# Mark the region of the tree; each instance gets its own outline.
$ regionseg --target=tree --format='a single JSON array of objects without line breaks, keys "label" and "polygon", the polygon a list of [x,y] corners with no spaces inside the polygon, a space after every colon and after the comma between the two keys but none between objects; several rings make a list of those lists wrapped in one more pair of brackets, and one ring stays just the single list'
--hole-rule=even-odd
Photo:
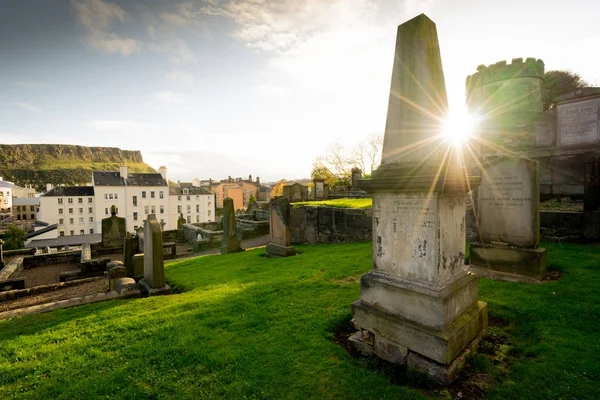
[{"label": "tree", "polygon": [[249,198],[248,201],[247,209],[249,209],[257,205],[257,201],[253,193],[251,193]]},{"label": "tree", "polygon": [[544,82],[542,90],[543,109],[547,110],[552,106],[554,98],[562,94],[574,91],[583,88],[590,86],[587,82],[583,80],[579,74],[564,70],[552,70],[554,71],[549,71],[544,74]]},{"label": "tree", "polygon": [[22,230],[11,224],[8,227],[8,229],[4,237],[4,243],[3,248],[7,250],[15,250],[23,248],[25,243],[26,235],[25,231]]},{"label": "tree", "polygon": [[288,182],[284,179],[283,179],[279,181],[271,188],[270,197],[273,198],[277,196],[282,196],[283,194],[283,186]]}]

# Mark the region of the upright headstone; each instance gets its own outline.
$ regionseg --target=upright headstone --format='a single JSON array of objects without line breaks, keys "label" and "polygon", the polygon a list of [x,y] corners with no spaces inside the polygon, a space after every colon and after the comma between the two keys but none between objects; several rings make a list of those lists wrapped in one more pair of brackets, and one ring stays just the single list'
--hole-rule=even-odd
[{"label": "upright headstone", "polygon": [[154,214],[149,214],[145,222],[144,229],[144,277],[140,282],[144,291],[150,295],[170,292],[170,288],[165,282],[164,262],[163,258],[162,233],[158,222]]},{"label": "upright headstone", "polygon": [[127,232],[124,240],[123,255],[123,263],[126,269],[127,275],[129,277],[133,277],[134,275],[133,252],[133,238],[131,234]]},{"label": "upright headstone", "polygon": [[182,213],[180,213],[180,215],[177,221],[177,224],[178,230],[182,230],[183,229],[183,225],[186,224],[187,221],[186,220]]},{"label": "upright headstone", "polygon": [[244,250],[240,246],[240,242],[237,236],[235,213],[233,200],[228,197],[223,200],[223,239],[221,243],[220,252],[222,254],[240,252]]},{"label": "upright headstone", "polygon": [[373,270],[361,278],[361,297],[351,305],[355,324],[362,331],[353,338],[361,341],[361,351],[368,347],[381,358],[422,370],[439,382],[447,383],[453,380],[465,362],[467,356],[476,346],[487,330],[487,304],[479,301],[477,279],[465,266],[465,196],[470,188],[479,184],[480,178],[467,175],[452,147],[440,139],[439,128],[447,107],[446,92],[435,23],[422,14],[398,27],[398,31],[381,165],[373,174],[372,179],[361,180],[359,186],[373,195]]},{"label": "upright headstone", "polygon": [[3,243],[4,243],[2,239],[0,239],[0,268],[3,268],[4,264],[3,253]]},{"label": "upright headstone", "polygon": [[283,197],[277,197],[270,200],[269,209],[270,207],[270,242],[266,248],[267,255],[278,257],[287,257],[297,254],[291,243],[290,214],[291,205],[287,198]]},{"label": "upright headstone", "polygon": [[324,181],[323,179],[314,179],[313,182],[313,198],[316,200],[322,200],[323,198],[324,184],[325,186]]},{"label": "upright headstone", "polygon": [[109,247],[122,246],[125,236],[126,232],[126,219],[117,216],[117,210],[114,204],[111,208],[111,216],[103,219],[101,224],[102,230],[101,234],[102,238],[102,247]]},{"label": "upright headstone", "polygon": [[362,176],[362,170],[359,168],[352,168],[351,173],[351,191],[356,191],[360,190],[359,185],[359,181],[361,180]]},{"label": "upright headstone", "polygon": [[470,269],[480,275],[500,280],[531,282],[539,281],[546,272],[546,249],[539,248],[540,220],[539,187],[539,169],[537,161],[507,157],[500,157],[484,163],[482,181],[478,189],[477,216],[480,242],[471,244],[471,260]]}]

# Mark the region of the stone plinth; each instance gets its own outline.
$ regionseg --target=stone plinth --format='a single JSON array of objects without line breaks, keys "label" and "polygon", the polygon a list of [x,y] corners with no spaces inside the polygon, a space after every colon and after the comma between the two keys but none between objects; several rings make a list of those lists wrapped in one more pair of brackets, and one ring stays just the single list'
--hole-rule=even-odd
[{"label": "stone plinth", "polygon": [[240,242],[237,236],[235,213],[233,200],[228,197],[223,200],[224,211],[223,209],[223,239],[221,243],[220,252],[222,254],[234,253],[244,251],[240,246]]},{"label": "stone plinth", "polygon": [[459,152],[441,139],[439,127],[448,105],[435,24],[423,14],[399,26],[397,39],[381,165],[372,175],[372,179],[359,181],[360,187],[373,195],[373,270],[361,278],[361,297],[351,305],[355,323],[362,333],[354,336],[354,341],[362,341],[359,348],[367,354],[370,346],[376,355],[386,360],[422,370],[441,383],[449,383],[454,379],[487,330],[487,304],[478,300],[477,278],[465,266],[465,194],[478,185],[481,178],[469,174],[460,162]]},{"label": "stone plinth", "polygon": [[297,254],[291,244],[290,213],[291,206],[287,198],[283,197],[276,197],[270,201],[270,242],[267,246],[266,250],[268,256],[283,257],[291,256]]},{"label": "stone plinth", "polygon": [[482,182],[478,190],[477,215],[480,242],[471,244],[471,270],[491,279],[528,282],[539,282],[546,272],[546,250],[539,247],[540,221],[539,190],[539,169],[538,162],[519,158],[499,157],[484,163]]},{"label": "stone plinth", "polygon": [[102,219],[102,225],[101,223],[102,230],[101,234],[102,238],[102,246],[107,247],[122,246],[125,238],[126,232],[126,222],[125,218],[117,217],[117,208],[113,205],[111,208],[111,217],[106,218]]},{"label": "stone plinth", "polygon": [[170,293],[170,287],[166,285],[165,278],[161,227],[154,214],[149,214],[145,222],[144,231],[144,277],[140,282],[141,290],[148,295],[152,295],[166,293]]}]

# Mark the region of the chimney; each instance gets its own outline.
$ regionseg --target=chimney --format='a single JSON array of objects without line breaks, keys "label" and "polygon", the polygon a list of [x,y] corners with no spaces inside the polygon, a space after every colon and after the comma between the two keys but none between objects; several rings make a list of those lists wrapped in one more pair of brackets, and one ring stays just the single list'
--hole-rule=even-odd
[{"label": "chimney", "polygon": [[166,166],[160,166],[158,170],[158,171],[161,175],[165,181],[166,182],[168,183],[167,174],[167,170]]},{"label": "chimney", "polygon": [[128,172],[126,164],[122,164],[120,168],[120,177],[127,180]]},{"label": "chimney", "polygon": [[249,179],[248,177],[249,182],[252,182],[252,176],[253,175],[249,174]]},{"label": "chimney", "polygon": [[231,176],[228,176],[228,181],[231,182],[232,182],[232,180]]},{"label": "chimney", "polygon": [[212,178],[209,178],[209,186],[212,186],[213,180],[212,182]]},{"label": "chimney", "polygon": [[53,189],[53,185],[51,183],[47,183],[46,186],[46,190],[47,192]]},{"label": "chimney", "polygon": [[260,186],[260,177],[256,177],[256,185],[259,186]]}]

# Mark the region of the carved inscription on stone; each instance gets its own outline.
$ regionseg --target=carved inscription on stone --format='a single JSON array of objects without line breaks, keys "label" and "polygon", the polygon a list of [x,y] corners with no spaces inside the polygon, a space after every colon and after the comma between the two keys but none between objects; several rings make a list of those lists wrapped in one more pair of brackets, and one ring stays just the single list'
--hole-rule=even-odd
[{"label": "carved inscription on stone", "polygon": [[537,165],[527,160],[519,160],[505,159],[486,167],[483,174],[481,186],[479,188],[479,232],[484,242],[498,241],[520,246],[532,246],[537,236],[535,232],[537,228],[536,211],[539,215],[536,183]]},{"label": "carved inscription on stone", "polygon": [[598,102],[594,100],[560,105],[558,108],[559,133],[560,137],[559,144],[562,146],[566,146],[599,142],[598,119]]}]

